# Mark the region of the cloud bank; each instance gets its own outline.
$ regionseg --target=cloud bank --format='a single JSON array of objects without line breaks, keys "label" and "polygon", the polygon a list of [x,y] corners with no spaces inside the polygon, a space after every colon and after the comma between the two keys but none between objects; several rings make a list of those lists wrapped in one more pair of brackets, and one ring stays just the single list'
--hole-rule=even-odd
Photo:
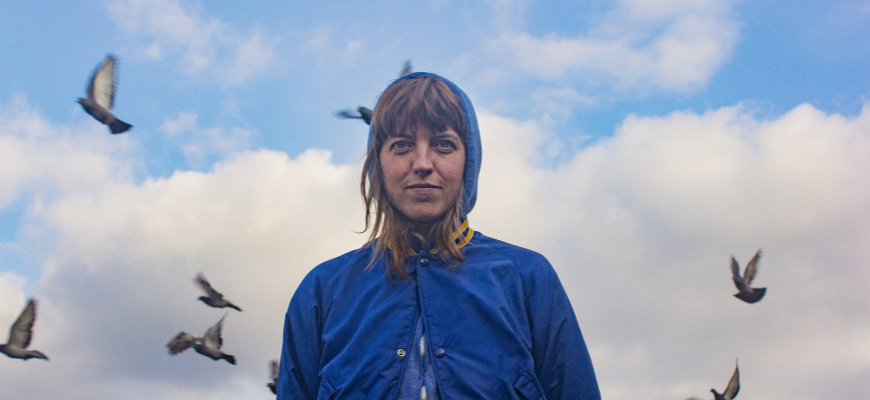
[{"label": "cloud bank", "polygon": [[[604,396],[609,399],[704,397],[710,387],[723,388],[738,357],[743,379],[742,395],[748,398],[859,398],[868,371],[870,323],[858,316],[870,313],[867,296],[870,189],[870,107],[854,118],[825,113],[805,104],[775,118],[764,118],[738,104],[704,113],[677,112],[661,117],[630,116],[610,137],[582,149],[557,167],[544,162],[541,149],[560,145],[539,121],[519,121],[479,110],[484,152],[479,201],[469,218],[477,231],[543,252],[555,265],[571,297],[593,357]],[[57,126],[20,98],[0,105],[0,152],[3,156],[0,212],[24,203],[21,228],[4,249],[33,256],[42,276],[27,285],[15,271],[0,274],[0,324],[10,324],[30,295],[41,301],[33,346],[49,355],[50,363],[0,359],[5,393],[12,398],[267,398],[267,362],[279,355],[284,310],[299,280],[316,264],[363,243],[361,203],[357,191],[360,165],[334,163],[328,151],[311,149],[294,158],[272,150],[244,150],[230,154],[203,172],[179,170],[164,178],[135,178],[141,163],[135,136],[113,137],[97,127]],[[238,358],[237,367],[190,352],[170,357],[164,344],[180,330],[200,335],[225,314],[195,301],[200,292],[191,279],[202,271],[213,285],[246,311],[228,313],[224,329],[224,350]],[[769,287],[766,298],[752,307],[735,299],[727,263],[732,253],[743,265],[759,246],[765,250],[755,284]],[[191,127],[180,114],[176,128]]]},{"label": "cloud bank", "polygon": [[[739,24],[734,18],[732,8],[733,1],[700,1],[689,0],[675,2],[617,1],[613,9],[600,15],[592,21],[588,30],[573,36],[553,33],[536,35],[507,27],[486,44],[486,54],[490,61],[484,75],[508,80],[518,75],[527,75],[544,82],[557,83],[573,82],[576,86],[595,89],[606,86],[619,92],[640,92],[657,91],[690,92],[704,86],[715,72],[728,60],[740,37]],[[499,4],[497,9],[529,6],[522,3]]]},{"label": "cloud bank", "polygon": [[189,9],[172,0],[130,0],[121,2],[112,2],[107,6],[110,16],[122,29],[131,34],[140,36],[144,43],[139,50],[143,57],[158,60],[169,58],[180,58],[180,67],[184,72],[193,76],[207,75],[215,77],[223,85],[232,86],[241,84],[268,71],[277,62],[276,47],[278,39],[263,32],[261,28],[255,26],[246,34],[237,32],[235,28],[219,19],[205,15],[198,9]]}]

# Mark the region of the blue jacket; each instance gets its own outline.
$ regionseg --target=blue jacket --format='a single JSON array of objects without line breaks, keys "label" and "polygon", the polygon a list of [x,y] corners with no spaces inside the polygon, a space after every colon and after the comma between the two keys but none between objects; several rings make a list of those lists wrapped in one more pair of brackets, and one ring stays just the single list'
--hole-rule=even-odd
[{"label": "blue jacket", "polygon": [[278,399],[396,399],[410,351],[413,347],[416,323],[421,315],[441,399],[533,399],[598,400],[600,395],[591,360],[569,300],[552,266],[542,255],[483,235],[468,228],[462,241],[466,260],[456,268],[432,253],[410,256],[407,261],[414,282],[389,275],[382,261],[367,269],[372,254],[370,246],[353,251],[319,265],[303,279],[287,310],[278,384]]}]

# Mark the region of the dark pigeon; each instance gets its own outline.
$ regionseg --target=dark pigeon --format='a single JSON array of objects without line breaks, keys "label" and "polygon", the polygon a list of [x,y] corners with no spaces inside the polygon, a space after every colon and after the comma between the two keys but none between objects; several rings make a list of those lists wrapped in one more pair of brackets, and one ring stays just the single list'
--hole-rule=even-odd
[{"label": "dark pigeon", "polygon": [[369,126],[371,122],[372,110],[363,106],[357,108],[357,114],[350,110],[343,110],[336,113],[336,116],[344,118],[354,118],[361,119]]},{"label": "dark pigeon", "polygon": [[112,134],[117,134],[125,132],[133,126],[122,121],[114,116],[110,110],[113,109],[115,88],[115,73],[116,59],[113,55],[108,55],[103,62],[94,72],[87,87],[87,98],[80,98],[76,101],[81,104],[85,111],[98,121],[108,126]]},{"label": "dark pigeon", "polygon": [[216,361],[222,359],[234,365],[236,364],[235,357],[221,351],[222,341],[221,335],[222,327],[225,315],[213,326],[208,329],[203,337],[197,337],[182,331],[177,334],[167,345],[170,354],[174,355],[184,351],[189,347],[193,347],[195,351]]},{"label": "dark pigeon", "polygon": [[739,378],[739,369],[737,365],[735,365],[735,369],[724,392],[720,394],[715,389],[711,388],[711,392],[714,394],[715,400],[730,400],[734,399],[737,395],[739,391],[740,387]]},{"label": "dark pigeon", "polygon": [[271,382],[267,383],[267,387],[271,390],[273,394],[277,394],[277,385],[279,370],[279,360],[271,360],[270,365],[270,372]]},{"label": "dark pigeon", "polygon": [[[355,110],[359,113],[355,113],[351,110],[344,110],[336,112],[337,117],[353,119],[362,119],[367,125],[371,125],[372,110],[366,107],[360,106]],[[407,59],[399,76],[400,77],[410,74],[412,71],[411,64],[410,60]]]},{"label": "dark pigeon", "polygon": [[215,290],[200,272],[193,281],[198,284],[206,294],[206,296],[201,296],[197,299],[212,307],[219,308],[229,307],[239,311],[243,311],[241,309],[224,298],[223,294]]},{"label": "dark pigeon", "polygon": [[734,296],[750,304],[755,303],[762,299],[766,292],[766,288],[752,288],[750,286],[757,272],[757,264],[762,252],[760,248],[748,263],[741,278],[739,271],[739,265],[733,255],[731,259],[732,278],[738,291]]},{"label": "dark pigeon", "polygon": [[36,350],[27,350],[33,336],[33,326],[35,322],[36,312],[36,300],[30,299],[22,312],[13,324],[10,330],[9,338],[7,344],[0,344],[0,351],[11,358],[16,358],[26,360],[33,358],[48,360],[47,356],[41,352]]}]

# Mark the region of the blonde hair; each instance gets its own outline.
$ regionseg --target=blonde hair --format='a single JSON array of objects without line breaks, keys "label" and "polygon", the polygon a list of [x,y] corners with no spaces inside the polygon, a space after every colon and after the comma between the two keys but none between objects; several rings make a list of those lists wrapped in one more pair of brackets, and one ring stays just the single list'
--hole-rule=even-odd
[{"label": "blonde hair", "polygon": [[[374,246],[369,268],[380,258],[384,256],[388,272],[410,280],[404,259],[415,253],[411,240],[413,222],[396,209],[390,202],[385,188],[379,155],[383,143],[391,136],[423,124],[434,132],[442,132],[452,128],[464,142],[467,136],[465,122],[465,115],[458,97],[444,81],[433,75],[412,75],[401,79],[389,86],[381,96],[374,110],[371,122],[371,137],[362,171],[360,189],[365,205],[365,231],[372,228],[367,245]],[[429,236],[433,239],[437,253],[458,266],[465,258],[454,239],[461,226],[461,191],[454,204],[441,219],[432,226]],[[370,220],[374,213],[374,223]]]}]

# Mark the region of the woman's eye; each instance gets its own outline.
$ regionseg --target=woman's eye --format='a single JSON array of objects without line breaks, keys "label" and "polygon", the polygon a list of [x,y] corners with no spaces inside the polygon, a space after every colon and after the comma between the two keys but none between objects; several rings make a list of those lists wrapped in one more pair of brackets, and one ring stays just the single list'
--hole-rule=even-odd
[{"label": "woman's eye", "polygon": [[398,150],[403,150],[407,149],[411,147],[411,145],[409,142],[400,140],[395,142],[391,145],[392,148]]},{"label": "woman's eye", "polygon": [[435,147],[440,150],[451,150],[456,149],[457,146],[452,141],[448,140],[440,140],[435,143]]}]

